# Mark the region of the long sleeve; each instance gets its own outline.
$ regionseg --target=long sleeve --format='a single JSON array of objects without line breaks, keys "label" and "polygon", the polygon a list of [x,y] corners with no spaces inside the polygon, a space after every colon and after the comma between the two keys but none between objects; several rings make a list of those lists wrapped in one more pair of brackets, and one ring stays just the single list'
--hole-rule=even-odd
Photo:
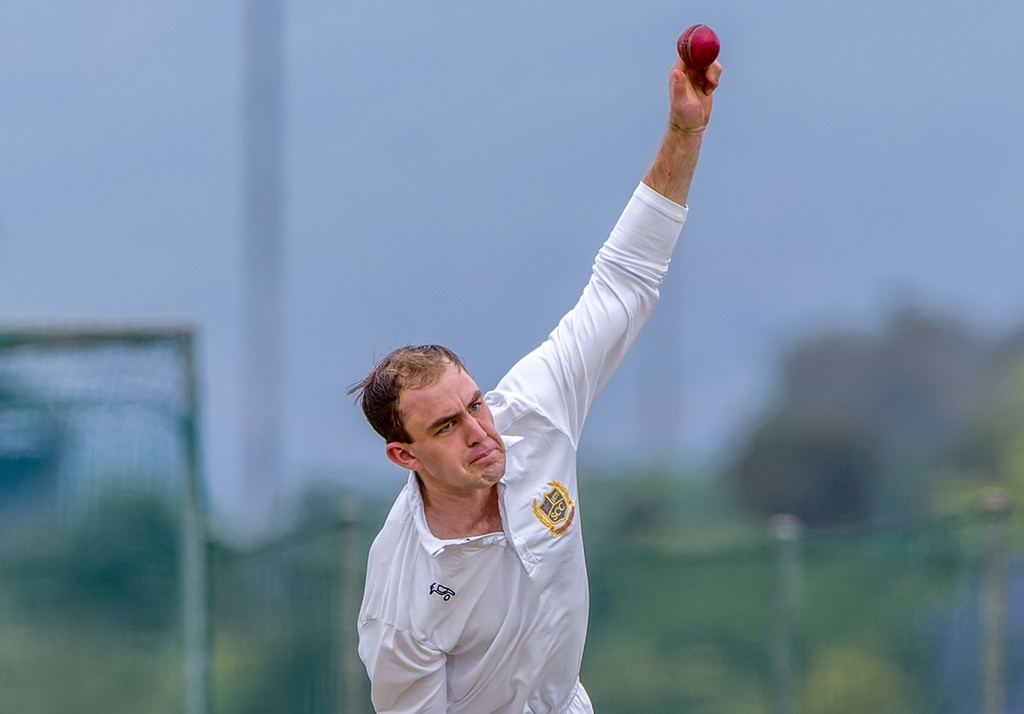
[{"label": "long sleeve", "polygon": [[371,699],[377,714],[443,714],[446,710],[446,696],[445,655],[419,642],[409,633],[398,629],[379,620],[368,620],[361,627],[359,649],[371,681]]},{"label": "long sleeve", "polygon": [[544,343],[520,361],[499,384],[496,389],[531,396],[542,411],[577,443],[588,411],[596,398],[629,351],[652,312],[659,296],[658,290],[667,270],[671,255],[688,211],[640,183],[607,240],[598,252],[590,279],[577,305],[565,315]]}]

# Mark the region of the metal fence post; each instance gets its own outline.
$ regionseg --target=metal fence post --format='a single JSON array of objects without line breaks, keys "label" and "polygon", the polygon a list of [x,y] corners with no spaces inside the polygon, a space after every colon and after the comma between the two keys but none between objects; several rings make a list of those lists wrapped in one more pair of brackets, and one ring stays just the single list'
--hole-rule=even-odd
[{"label": "metal fence post", "polygon": [[771,530],[776,542],[776,570],[775,631],[773,647],[773,660],[776,689],[776,714],[792,714],[795,710],[795,665],[794,661],[795,617],[797,606],[797,580],[799,576],[798,545],[801,529],[800,521],[794,516],[787,514],[778,514],[771,519]]},{"label": "metal fence post", "polygon": [[986,533],[981,600],[983,637],[983,714],[1004,714],[1005,700],[1004,624],[1005,606],[1004,600],[1006,576],[1006,522],[1010,504],[1006,492],[1001,488],[990,488],[983,494],[983,508],[986,524]]},{"label": "metal fence post", "polygon": [[199,473],[199,445],[197,419],[198,406],[194,356],[194,342],[190,333],[184,340],[184,350],[187,363],[187,410],[183,425],[187,447],[186,468],[182,500],[181,547],[181,596],[184,661],[183,666],[184,714],[207,714],[209,707],[210,647],[209,586],[208,541],[205,517],[203,491]]},{"label": "metal fence post", "polygon": [[358,644],[357,621],[361,598],[361,553],[359,536],[361,516],[358,500],[346,499],[341,503],[339,529],[338,591],[336,643],[336,661],[338,665],[338,714],[356,714],[365,710],[364,679],[357,653]]}]

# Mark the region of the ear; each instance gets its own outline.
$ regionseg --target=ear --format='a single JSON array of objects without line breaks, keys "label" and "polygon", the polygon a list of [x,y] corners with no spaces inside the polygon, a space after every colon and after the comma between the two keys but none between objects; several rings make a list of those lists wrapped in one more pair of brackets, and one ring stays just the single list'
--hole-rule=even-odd
[{"label": "ear", "polygon": [[419,470],[421,466],[419,460],[408,450],[408,445],[400,442],[389,442],[386,447],[386,455],[392,462],[404,469],[414,471]]}]

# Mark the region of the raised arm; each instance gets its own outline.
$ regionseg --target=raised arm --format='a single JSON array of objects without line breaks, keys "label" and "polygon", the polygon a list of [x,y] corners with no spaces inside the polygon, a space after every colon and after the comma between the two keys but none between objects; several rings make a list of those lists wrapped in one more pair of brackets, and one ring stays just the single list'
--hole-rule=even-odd
[{"label": "raised arm", "polygon": [[711,113],[713,93],[718,85],[721,74],[721,66],[717,61],[703,71],[691,69],[681,59],[677,59],[669,74],[669,116],[668,125],[657,153],[642,182],[665,197],[680,205],[686,205],[689,189],[696,165],[703,134]]},{"label": "raised arm", "polygon": [[576,442],[590,407],[634,342],[658,300],[659,289],[687,212],[685,205],[702,138],[711,110],[712,94],[718,85],[722,67],[716,62],[705,71],[694,71],[678,59],[670,71],[669,123],[650,168],[596,258],[592,275],[578,304],[566,314],[545,342],[515,365],[490,396],[495,402],[507,394],[524,396]]}]

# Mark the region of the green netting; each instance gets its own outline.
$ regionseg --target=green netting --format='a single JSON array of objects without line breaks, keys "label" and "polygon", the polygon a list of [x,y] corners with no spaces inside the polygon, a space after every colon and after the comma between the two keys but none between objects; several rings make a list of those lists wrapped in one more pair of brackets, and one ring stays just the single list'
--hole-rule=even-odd
[{"label": "green netting", "polygon": [[186,330],[19,330],[0,333],[0,710],[28,714],[63,712],[181,712],[183,705],[183,656],[181,630],[181,504],[194,464],[191,334]]}]

